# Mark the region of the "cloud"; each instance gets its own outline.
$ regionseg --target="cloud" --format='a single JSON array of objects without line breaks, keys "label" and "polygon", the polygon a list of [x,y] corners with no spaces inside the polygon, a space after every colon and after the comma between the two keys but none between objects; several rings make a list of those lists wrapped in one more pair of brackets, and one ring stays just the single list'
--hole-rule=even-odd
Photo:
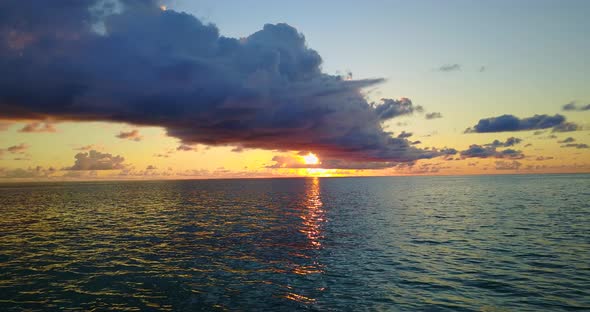
[{"label": "cloud", "polygon": [[521,166],[522,165],[520,162],[516,161],[510,161],[512,162],[506,161],[496,161],[495,164],[496,165],[495,168],[497,170],[518,170]]},{"label": "cloud", "polygon": [[396,137],[402,139],[411,137],[414,134],[410,132],[408,132],[403,131]]},{"label": "cloud", "polygon": [[0,131],[5,131],[9,129],[14,123],[15,122],[7,121],[1,121],[0,119]]},{"label": "cloud", "polygon": [[498,151],[496,146],[488,145],[481,146],[483,145],[471,144],[468,149],[460,152],[460,156],[463,158],[499,158],[520,159],[524,158],[524,154],[521,151],[512,149],[507,149],[502,151]]},{"label": "cloud", "polygon": [[27,124],[17,132],[28,133],[43,133],[41,132],[53,133],[57,131],[53,124],[53,123],[45,121],[46,122],[32,122]]},{"label": "cloud", "polygon": [[555,158],[551,156],[546,157],[548,156],[539,156],[535,159],[538,161],[540,161],[551,160]]},{"label": "cloud", "polygon": [[562,110],[565,111],[586,111],[590,110],[590,104],[583,105],[578,107],[575,101],[572,101],[562,106]]},{"label": "cloud", "polygon": [[186,144],[182,144],[178,146],[176,150],[179,151],[195,151],[197,150],[196,147]]},{"label": "cloud", "polygon": [[581,143],[568,143],[570,144],[561,145],[562,148],[570,148],[585,149],[589,148],[589,145]]},{"label": "cloud", "polygon": [[146,170],[155,170],[158,168],[152,165],[148,165],[146,168]]},{"label": "cloud", "polygon": [[93,144],[90,145],[82,146],[74,148],[73,149],[73,150],[84,151],[88,151],[93,149],[97,149],[97,146]]},{"label": "cloud", "polygon": [[562,123],[553,127],[552,132],[570,132],[580,130],[581,128],[580,126],[574,123],[570,122],[566,122]]},{"label": "cloud", "polygon": [[23,143],[21,143],[21,144],[8,147],[7,149],[6,147],[6,151],[11,153],[14,154],[22,154],[26,152],[26,151],[29,147],[27,144]]},{"label": "cloud", "polygon": [[481,66],[478,71],[481,72],[487,71],[485,70],[487,69],[486,66]]},{"label": "cloud", "polygon": [[522,139],[514,137],[510,137],[504,142],[498,140],[494,140],[492,143],[486,144],[485,143],[486,146],[497,147],[510,147],[521,143],[522,141]]},{"label": "cloud", "polygon": [[30,167],[25,169],[21,168],[11,169],[0,168],[0,178],[11,179],[21,179],[36,178],[40,178],[47,177],[57,171],[54,167],[45,168],[41,166],[37,166],[35,167]]},{"label": "cloud", "polygon": [[402,98],[398,100],[388,99],[381,99],[382,103],[373,107],[378,116],[382,120],[388,120],[399,116],[412,114],[415,111],[420,112],[424,109],[420,106],[414,106],[411,100],[407,98]]},{"label": "cloud", "polygon": [[27,1],[7,0],[0,2],[0,100],[0,108],[4,119],[91,121],[120,122],[140,126],[156,126],[165,128],[168,135],[179,139],[185,144],[199,144],[276,150],[312,151],[324,159],[345,162],[408,162],[440,156],[436,151],[418,148],[406,140],[391,137],[382,127],[384,120],[422,110],[408,99],[384,99],[378,104],[368,103],[362,90],[383,82],[381,78],[354,80],[321,72],[322,57],[307,45],[304,36],[287,24],[267,24],[259,31],[240,39],[224,37],[214,25],[206,25],[190,14],[161,9],[156,1],[119,0],[117,6],[106,5],[100,0],[74,1],[58,0],[37,2],[33,11]]},{"label": "cloud", "polygon": [[441,66],[436,70],[443,72],[460,71],[461,69],[461,65],[459,64],[446,64]]},{"label": "cloud", "polygon": [[557,142],[560,143],[570,143],[575,142],[575,139],[572,137],[568,137],[565,139]]},{"label": "cloud", "polygon": [[91,150],[88,152],[82,152],[75,155],[75,162],[73,166],[63,169],[66,170],[110,170],[123,169],[127,166],[124,163],[125,159],[120,156],[114,156],[110,154],[106,153],[102,153],[95,150]]},{"label": "cloud", "polygon": [[566,118],[561,115],[557,114],[553,116],[547,115],[535,115],[531,117],[521,119],[512,115],[504,115],[496,117],[487,118],[479,120],[478,124],[470,128],[466,129],[465,133],[480,133],[503,132],[508,132],[534,130],[553,128],[553,132],[559,132],[574,131],[578,129],[578,126],[572,123],[566,122]]},{"label": "cloud", "polygon": [[425,115],[425,119],[430,120],[435,119],[442,118],[442,114],[439,112],[433,112],[431,113],[426,113]]},{"label": "cloud", "polygon": [[118,135],[115,136],[118,138],[132,140],[137,142],[141,141],[143,137],[140,135],[138,130],[136,129],[135,129],[128,132],[121,131]]}]

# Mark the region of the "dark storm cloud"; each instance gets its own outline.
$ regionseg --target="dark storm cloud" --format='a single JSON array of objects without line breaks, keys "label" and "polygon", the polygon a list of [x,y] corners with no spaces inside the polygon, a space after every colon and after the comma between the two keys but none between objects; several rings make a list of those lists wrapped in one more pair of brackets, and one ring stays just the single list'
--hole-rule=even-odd
[{"label": "dark storm cloud", "polygon": [[75,155],[75,161],[74,165],[70,167],[64,168],[64,170],[108,170],[125,169],[126,165],[124,163],[125,159],[120,156],[114,156],[108,153],[102,153],[95,150],[92,150],[87,153],[79,153]]},{"label": "dark storm cloud", "polygon": [[571,102],[566,104],[562,106],[562,110],[565,111],[586,111],[590,110],[590,104],[589,104],[578,106],[575,101],[573,101]]},{"label": "dark storm cloud", "polygon": [[496,117],[487,118],[479,120],[478,124],[470,128],[466,129],[465,133],[480,133],[503,132],[523,131],[532,130],[545,129],[552,128],[554,132],[559,132],[574,131],[580,129],[577,125],[572,123],[566,122],[566,118],[561,115],[557,114],[553,116],[547,115],[534,115],[534,116],[522,119],[512,115],[504,115]]},{"label": "dark storm cloud", "polygon": [[438,69],[438,71],[445,72],[457,71],[461,70],[461,65],[459,64],[447,64],[440,66]]},{"label": "dark storm cloud", "polygon": [[442,118],[442,114],[439,112],[433,112],[431,113],[426,113],[425,116],[426,119],[429,120],[435,119]]},{"label": "dark storm cloud", "polygon": [[422,110],[408,99],[384,99],[378,104],[369,104],[361,90],[379,83],[384,79],[349,80],[321,72],[322,59],[317,52],[307,47],[304,37],[288,24],[265,25],[262,30],[241,39],[222,37],[215,26],[204,24],[192,15],[160,9],[156,1],[121,0],[117,1],[65,0],[43,1],[21,0],[0,1],[0,109],[3,119],[106,121],[164,127],[169,135],[180,139],[184,144],[227,145],[275,150],[313,151],[325,160],[384,162],[404,162],[439,156],[438,152],[414,147],[405,139],[392,138],[382,127],[381,122],[392,118]]},{"label": "dark storm cloud", "polygon": [[132,140],[137,142],[141,141],[143,137],[140,135],[138,130],[136,129],[126,132],[122,131],[115,137],[122,139]]}]

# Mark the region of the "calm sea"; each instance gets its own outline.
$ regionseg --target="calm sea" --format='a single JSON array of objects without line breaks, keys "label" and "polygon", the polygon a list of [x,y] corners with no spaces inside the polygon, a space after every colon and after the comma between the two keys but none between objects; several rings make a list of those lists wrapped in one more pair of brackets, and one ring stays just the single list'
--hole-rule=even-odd
[{"label": "calm sea", "polygon": [[533,311],[590,309],[590,175],[515,175],[509,176],[445,177],[330,178],[137,182],[114,182],[5,184],[0,186],[0,311],[41,310],[182,310],[281,311],[298,310],[342,311],[406,311],[429,310],[492,311],[503,310]]}]

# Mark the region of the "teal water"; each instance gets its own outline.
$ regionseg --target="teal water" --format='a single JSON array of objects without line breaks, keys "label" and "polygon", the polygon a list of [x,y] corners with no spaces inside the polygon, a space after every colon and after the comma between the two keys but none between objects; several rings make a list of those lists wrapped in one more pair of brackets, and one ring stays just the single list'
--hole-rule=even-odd
[{"label": "teal water", "polygon": [[491,311],[590,310],[590,175],[519,175],[514,176],[348,178],[183,181],[2,184],[0,190],[0,311],[89,310],[148,311],[152,310],[223,311],[317,310],[322,311]]}]

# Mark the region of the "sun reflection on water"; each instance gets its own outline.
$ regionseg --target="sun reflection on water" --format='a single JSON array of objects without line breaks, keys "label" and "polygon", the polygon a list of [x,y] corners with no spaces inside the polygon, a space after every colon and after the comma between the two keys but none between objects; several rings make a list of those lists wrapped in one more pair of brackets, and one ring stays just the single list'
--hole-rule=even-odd
[{"label": "sun reflection on water", "polygon": [[318,177],[313,177],[306,191],[306,206],[307,210],[303,213],[301,217],[303,220],[300,232],[304,233],[308,237],[311,249],[320,249],[322,246],[321,239],[323,238],[322,225],[325,221],[325,213],[322,208],[323,204],[320,195],[320,183]]}]

